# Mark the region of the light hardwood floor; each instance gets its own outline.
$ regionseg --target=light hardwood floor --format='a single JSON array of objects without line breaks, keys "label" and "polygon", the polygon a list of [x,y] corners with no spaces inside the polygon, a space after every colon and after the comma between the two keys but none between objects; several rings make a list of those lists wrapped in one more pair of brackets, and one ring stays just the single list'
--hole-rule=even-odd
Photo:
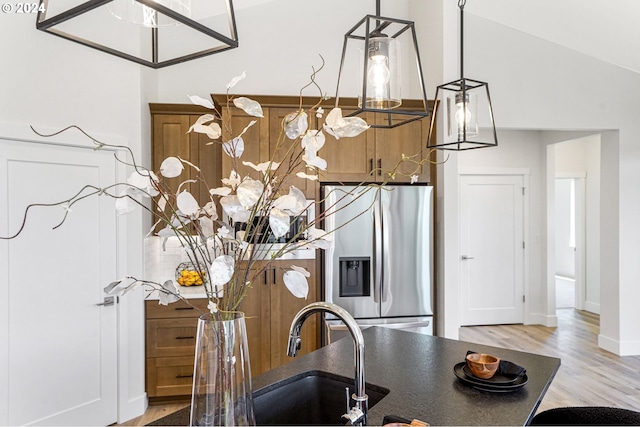
[{"label": "light hardwood floor", "polygon": [[538,411],[565,406],[603,406],[620,407],[640,411],[640,356],[618,356],[598,347],[597,338],[599,331],[599,315],[567,308],[557,310],[558,318],[558,328],[551,328],[534,325],[511,325],[464,327],[460,329],[460,340],[473,342],[561,358],[561,366],[543,400]]},{"label": "light hardwood floor", "polygon": [[[599,316],[587,312],[570,309],[557,309],[559,327],[551,328],[535,325],[511,325],[464,327],[460,329],[460,340],[524,351],[561,358],[561,366],[543,400],[538,411],[565,406],[605,406],[620,407],[640,411],[640,356],[631,356],[621,357],[597,347],[597,336],[599,332]],[[151,405],[144,415],[121,425],[143,425],[180,409],[188,404]]]},{"label": "light hardwood floor", "polygon": [[121,424],[115,424],[115,426],[143,426],[154,421],[179,410],[189,405],[189,402],[182,402],[180,403],[173,403],[154,405],[150,405],[146,411],[142,416],[133,419]]}]

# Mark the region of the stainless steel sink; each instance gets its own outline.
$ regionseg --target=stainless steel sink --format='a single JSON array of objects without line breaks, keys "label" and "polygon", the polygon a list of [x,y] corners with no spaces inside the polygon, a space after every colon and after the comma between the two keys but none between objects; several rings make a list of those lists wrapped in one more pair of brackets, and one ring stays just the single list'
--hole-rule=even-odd
[{"label": "stainless steel sink", "polygon": [[[354,380],[321,371],[308,371],[286,379],[256,391],[253,396],[254,400],[255,416],[257,425],[342,425],[341,416],[347,412],[345,388],[349,386],[350,394],[354,392]],[[366,392],[369,398],[369,409],[389,393],[388,389],[366,383]],[[351,401],[349,407],[354,406]]]}]

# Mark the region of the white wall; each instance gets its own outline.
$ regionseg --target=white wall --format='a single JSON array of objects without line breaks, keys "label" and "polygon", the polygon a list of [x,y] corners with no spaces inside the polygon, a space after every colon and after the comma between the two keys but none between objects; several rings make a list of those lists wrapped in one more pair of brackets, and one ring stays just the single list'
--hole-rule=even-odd
[{"label": "white wall", "polygon": [[[347,2],[336,0],[277,0],[263,3],[251,8],[242,8],[235,11],[239,38],[239,48],[219,54],[159,70],[158,75],[158,96],[150,102],[167,102],[188,103],[187,95],[197,94],[204,97],[211,93],[225,93],[225,86],[231,78],[246,71],[248,77],[234,88],[234,93],[270,95],[298,95],[300,88],[308,83],[313,67],[318,68],[321,64],[320,54],[324,58],[325,66],[316,79],[324,92],[334,97],[345,33],[367,14],[375,14],[375,1]],[[397,18],[408,18],[408,1],[381,2],[381,14]],[[310,89],[304,93],[312,97],[318,92]],[[353,91],[343,96],[355,96],[357,92]]]},{"label": "white wall", "polygon": [[[601,282],[612,288],[601,301],[601,326],[599,345],[618,354],[640,354],[640,330],[633,327],[640,322],[640,313],[633,306],[640,298],[640,288],[636,285],[640,272],[637,241],[640,237],[640,193],[636,190],[640,175],[640,122],[636,121],[640,110],[640,99],[635,95],[640,87],[639,75],[467,13],[465,32],[468,36],[465,43],[467,76],[489,82],[496,121],[498,128],[553,130],[613,130],[603,133],[603,152],[610,151],[602,157],[602,186],[607,189],[606,198],[603,193],[601,217],[603,233],[601,237],[602,256],[601,265]],[[550,289],[542,289],[544,308],[548,315],[552,314],[548,296]],[[445,257],[458,255],[446,252]]]}]

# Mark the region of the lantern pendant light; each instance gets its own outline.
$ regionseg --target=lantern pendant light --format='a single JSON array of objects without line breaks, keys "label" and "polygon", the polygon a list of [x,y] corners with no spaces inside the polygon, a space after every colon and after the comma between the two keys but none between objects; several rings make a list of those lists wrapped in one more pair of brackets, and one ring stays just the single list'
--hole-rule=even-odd
[{"label": "lantern pendant light", "polygon": [[[467,0],[459,0],[458,4],[460,11],[460,79],[437,87],[434,110],[431,117],[430,127],[427,139],[427,148],[459,151],[494,146],[498,145],[496,132],[488,83],[470,79],[464,77],[464,7]],[[436,141],[435,134],[436,122],[443,127],[440,131],[442,135],[442,142]]]},{"label": "lantern pendant light", "polygon": [[[336,93],[335,107],[353,107],[354,111],[344,115],[353,116],[365,114],[374,115],[373,120],[367,120],[373,128],[393,128],[425,117],[429,115],[428,104],[414,25],[412,21],[389,18],[380,16],[380,0],[376,0],[376,15],[367,15],[345,34],[344,42]],[[412,45],[413,55],[412,62],[417,65],[414,73],[409,72],[404,76],[411,75],[415,79],[412,86],[419,90],[421,99],[402,100],[401,90],[410,87],[408,83],[401,85],[403,54],[400,46],[403,42],[407,45]],[[340,92],[345,86],[359,88],[356,105],[340,105]],[[358,61],[350,61],[356,57]]]},{"label": "lantern pendant light", "polygon": [[156,69],[180,63],[238,47],[238,39],[232,0],[40,0],[36,25],[37,29],[127,60]]}]

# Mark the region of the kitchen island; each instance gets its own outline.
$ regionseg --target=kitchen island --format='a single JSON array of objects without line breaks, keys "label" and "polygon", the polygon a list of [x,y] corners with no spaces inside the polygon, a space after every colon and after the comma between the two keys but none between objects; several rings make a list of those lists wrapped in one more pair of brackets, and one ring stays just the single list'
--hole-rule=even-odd
[{"label": "kitchen island", "polygon": [[[418,419],[434,425],[525,425],[530,422],[560,365],[560,359],[437,337],[377,327],[373,327],[362,332],[365,339],[365,361],[366,383],[388,389],[389,393],[369,410],[368,424],[381,425],[385,415],[393,415],[409,419]],[[345,377],[354,378],[354,352],[352,339],[347,337],[254,378],[253,383],[254,395],[258,395],[275,383],[307,371],[322,371]],[[520,365],[527,369],[528,383],[510,392],[492,392],[476,389],[460,381],[454,373],[454,366],[463,360],[468,350],[488,353]],[[185,417],[183,425],[188,425],[188,410]]]}]

